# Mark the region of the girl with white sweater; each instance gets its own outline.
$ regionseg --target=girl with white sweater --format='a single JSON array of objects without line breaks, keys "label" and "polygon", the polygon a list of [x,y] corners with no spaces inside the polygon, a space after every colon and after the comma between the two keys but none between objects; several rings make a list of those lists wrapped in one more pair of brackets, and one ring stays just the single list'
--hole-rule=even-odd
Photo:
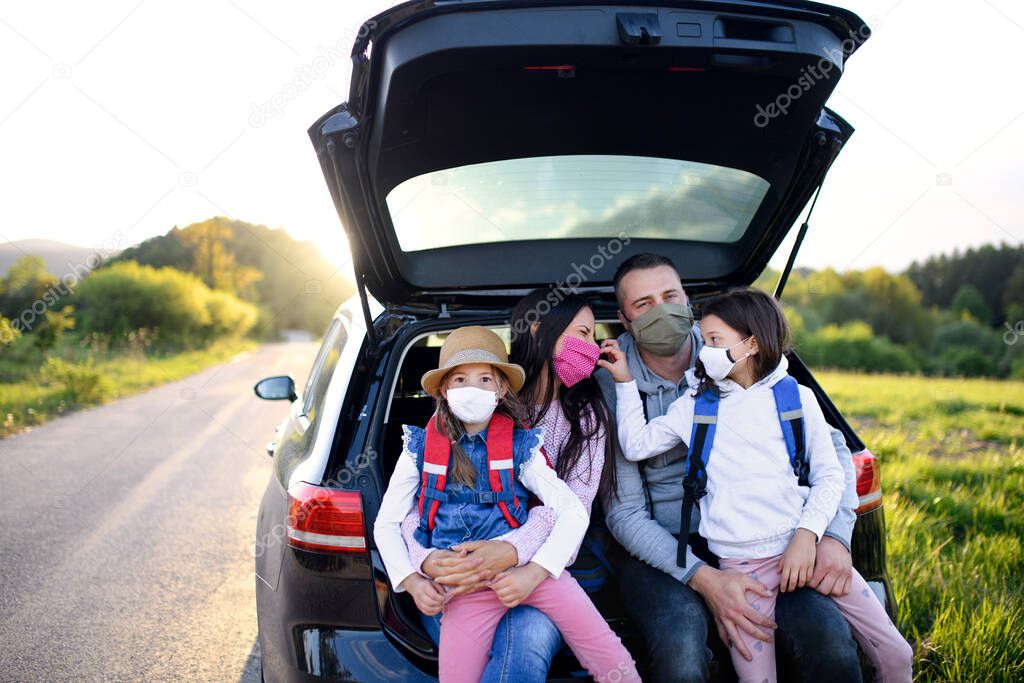
[{"label": "girl with white sweater", "polygon": [[[753,607],[772,618],[778,590],[791,591],[806,584],[814,569],[816,546],[841,499],[845,480],[823,415],[812,390],[789,378],[785,353],[789,344],[789,328],[781,308],[771,296],[757,290],[742,288],[717,297],[702,305],[701,333],[705,341],[695,369],[686,374],[693,393],[686,393],[673,403],[665,415],[645,423],[641,399],[624,356],[612,339],[601,346],[610,361],[599,361],[616,379],[618,430],[623,453],[631,462],[651,458],[679,443],[705,441],[711,448],[690,454],[687,468],[697,473],[701,490],[695,491],[700,509],[699,534],[707,540],[709,549],[720,558],[720,568],[742,571],[765,585],[772,594],[768,599],[748,591],[747,596]],[[913,652],[857,570],[853,569],[850,591],[834,599],[853,629],[854,636],[875,668],[875,681],[911,681]],[[748,661],[731,647],[731,658],[741,681],[776,681],[775,649],[748,635],[740,634],[753,657]],[[798,389],[799,405],[795,411],[776,406],[778,383],[785,381]],[[805,459],[794,460],[794,429],[802,434]]]}]

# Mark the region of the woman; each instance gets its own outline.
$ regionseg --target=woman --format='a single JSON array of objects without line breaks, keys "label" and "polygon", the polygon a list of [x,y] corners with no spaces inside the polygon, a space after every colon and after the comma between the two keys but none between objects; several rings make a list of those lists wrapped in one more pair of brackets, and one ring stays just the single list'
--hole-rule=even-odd
[{"label": "woman", "polygon": [[[519,394],[531,425],[544,428],[545,449],[554,469],[580,499],[588,514],[597,493],[604,499],[614,494],[614,421],[592,376],[600,351],[595,342],[595,317],[582,295],[542,287],[528,294],[514,308],[510,322],[512,340],[510,361],[524,367],[527,379]],[[500,539],[463,544],[459,552],[425,549],[413,537],[419,516],[411,513],[401,527],[414,565],[431,578],[462,593],[489,588],[487,582],[512,567],[527,564],[548,535],[555,519],[550,507],[533,507],[526,523]],[[524,604],[509,610],[495,633],[491,657],[481,681],[545,681],[553,656],[562,648],[563,641],[555,625],[541,612]],[[439,618],[423,616],[425,626],[437,643]]]}]

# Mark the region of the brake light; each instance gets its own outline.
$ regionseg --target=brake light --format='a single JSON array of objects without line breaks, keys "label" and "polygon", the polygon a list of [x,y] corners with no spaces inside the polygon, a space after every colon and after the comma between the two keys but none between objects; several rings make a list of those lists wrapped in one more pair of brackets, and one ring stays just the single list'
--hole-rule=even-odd
[{"label": "brake light", "polygon": [[288,544],[293,547],[322,552],[366,554],[367,545],[360,493],[316,486],[303,481],[289,487],[289,515],[287,523],[287,534]]},{"label": "brake light", "polygon": [[668,68],[670,72],[705,72],[707,68],[697,67],[673,66]]},{"label": "brake light", "polygon": [[574,65],[563,64],[561,65],[527,65],[522,67],[523,70],[530,71],[559,71],[566,72],[576,70]]},{"label": "brake light", "polygon": [[859,515],[881,507],[882,499],[880,473],[878,459],[868,450],[867,449],[852,455],[856,474],[856,484],[859,501],[856,513]]}]

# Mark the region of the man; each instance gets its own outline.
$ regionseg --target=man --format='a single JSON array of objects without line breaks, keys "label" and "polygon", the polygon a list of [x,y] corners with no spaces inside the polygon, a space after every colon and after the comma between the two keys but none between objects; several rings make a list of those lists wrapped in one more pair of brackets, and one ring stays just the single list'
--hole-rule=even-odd
[{"label": "man", "polygon": [[[690,528],[679,533],[686,449],[682,444],[644,463],[629,463],[619,451],[616,456],[617,496],[606,512],[607,526],[630,555],[621,564],[618,577],[625,607],[646,638],[652,679],[661,683],[709,680],[711,653],[706,644],[712,617],[721,641],[749,654],[738,634],[742,630],[773,646],[774,635],[780,636],[779,667],[789,664],[805,681],[862,681],[857,649],[846,621],[828,595],[847,593],[851,575],[850,540],[856,516],[857,497],[852,457],[841,433],[832,429],[833,441],[846,474],[846,488],[838,511],[818,545],[814,574],[806,587],[779,595],[774,623],[746,603],[746,590],[767,594],[764,585],[739,572],[718,570],[697,533],[700,509],[694,504]],[[688,388],[683,374],[694,365],[703,342],[697,325],[693,325],[680,277],[670,259],[652,254],[637,254],[621,264],[614,277],[620,320],[627,329],[617,340],[644,397],[648,420],[664,414],[672,402]],[[616,396],[613,377],[602,368],[596,375],[607,403],[614,413]],[[678,542],[688,543],[686,567],[677,566]],[[731,666],[724,656],[720,666]]]}]

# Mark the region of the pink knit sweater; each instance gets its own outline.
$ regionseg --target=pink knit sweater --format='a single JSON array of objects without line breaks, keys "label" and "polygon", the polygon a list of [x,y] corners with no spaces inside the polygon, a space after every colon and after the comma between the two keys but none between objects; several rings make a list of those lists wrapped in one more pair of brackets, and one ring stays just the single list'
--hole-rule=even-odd
[{"label": "pink knit sweater", "polygon": [[[565,480],[570,489],[576,494],[589,514],[599,485],[604,461],[606,435],[602,430],[597,437],[585,443],[577,464],[569,471]],[[513,544],[518,555],[517,567],[528,563],[547,538],[555,522],[555,512],[551,507],[538,505],[531,509],[526,523],[492,540],[503,540]],[[556,400],[551,405],[546,414],[535,426],[544,428],[544,448],[552,467],[556,466],[558,458],[570,435],[570,425],[559,404]],[[419,523],[419,513],[414,508],[402,523],[401,530],[408,549],[413,566],[422,573],[422,563],[435,548],[424,548],[412,535]],[[569,566],[576,560],[575,551],[570,559]]]}]

